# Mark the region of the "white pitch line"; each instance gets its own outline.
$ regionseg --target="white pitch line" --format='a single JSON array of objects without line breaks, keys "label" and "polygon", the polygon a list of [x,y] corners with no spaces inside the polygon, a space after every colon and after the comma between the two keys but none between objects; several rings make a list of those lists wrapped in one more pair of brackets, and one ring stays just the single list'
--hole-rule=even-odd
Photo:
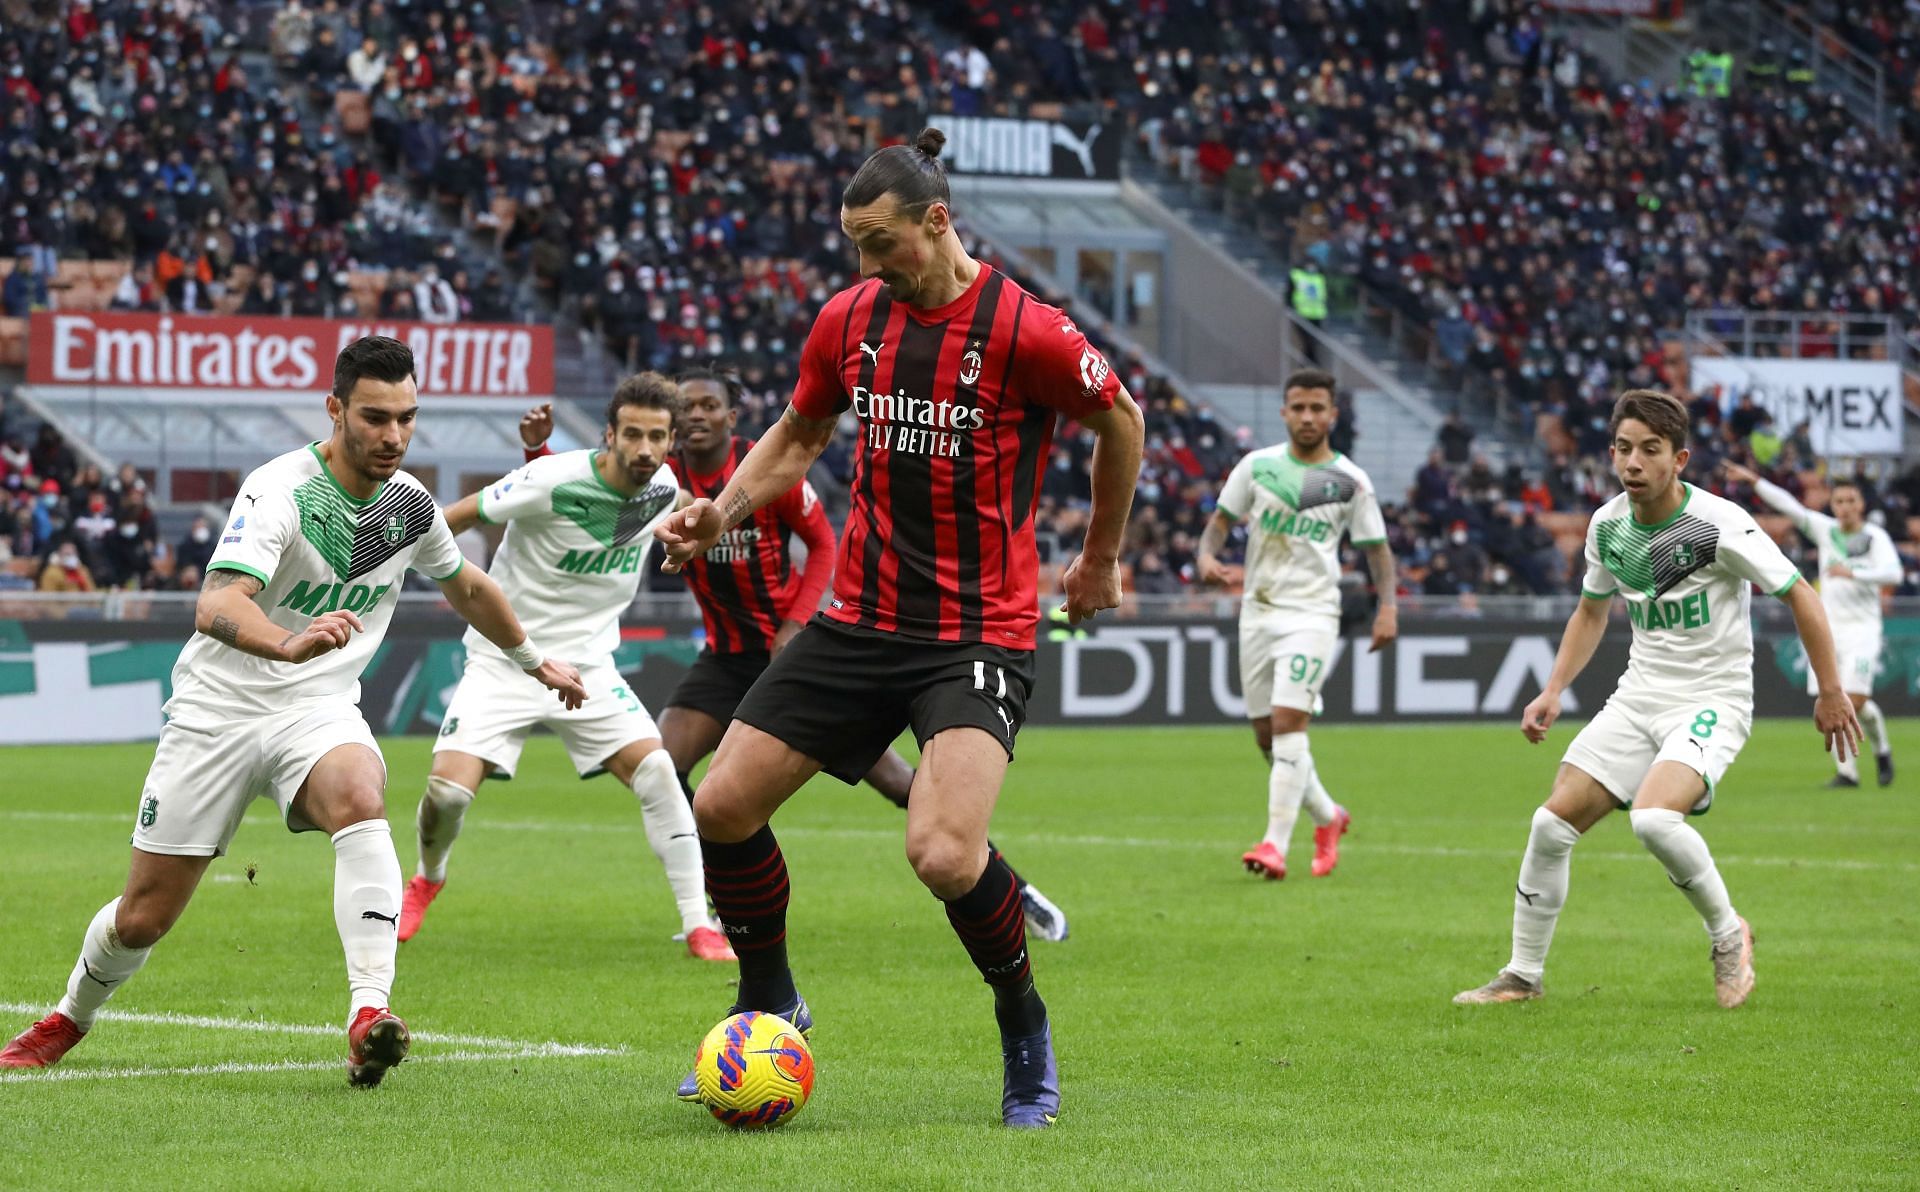
[{"label": "white pitch line", "polygon": [[[1111,847],[1211,851],[1234,847],[1215,841],[1147,837],[1035,833],[1006,838],[1009,843],[1078,847]],[[1771,867],[1920,873],[1920,863],[1875,861],[1852,858],[1810,858],[1716,853],[1717,862]],[[1348,848],[1398,856],[1512,859],[1524,851],[1520,846],[1508,850],[1384,844],[1355,841]],[[629,823],[594,824],[566,821],[488,821],[481,817],[468,826],[512,832],[546,832],[639,833],[643,826]],[[801,838],[900,840],[900,829],[818,828],[796,826],[780,828],[779,835]],[[16,811],[0,811],[0,818],[124,822],[127,817],[107,813]],[[1583,851],[1577,855],[1585,860],[1641,863],[1647,859],[1646,853],[1615,851]]]},{"label": "white pitch line", "polygon": [[[162,1012],[103,1010],[98,1016],[101,1020],[276,1034],[315,1036],[342,1036],[347,1028],[340,1026],[270,1022],[262,1020]],[[420,1042],[508,1051],[544,1047],[592,1046],[466,1035],[417,1032],[411,1038]],[[46,1005],[40,1003],[0,1002],[0,1012],[20,1014],[40,1014],[46,1011]]]},{"label": "white pitch line", "polygon": [[[338,1070],[345,1066],[342,1059],[324,1061],[287,1060],[267,1062],[233,1062],[196,1066],[139,1068],[135,1067],[78,1068],[56,1067],[50,1070],[30,1070],[0,1074],[0,1084],[135,1078],[157,1076],[190,1076]],[[550,1043],[519,1047],[513,1050],[456,1051],[411,1057],[407,1062],[429,1064],[547,1058],[563,1058],[622,1055],[624,1049]]]}]

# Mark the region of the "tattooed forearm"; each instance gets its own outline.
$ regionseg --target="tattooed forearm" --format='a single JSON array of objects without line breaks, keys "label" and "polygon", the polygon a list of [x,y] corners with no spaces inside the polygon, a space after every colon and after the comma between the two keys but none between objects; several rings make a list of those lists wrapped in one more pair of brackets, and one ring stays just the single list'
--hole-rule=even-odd
[{"label": "tattooed forearm", "polygon": [[207,632],[209,636],[230,646],[237,646],[240,628],[234,620],[222,614],[216,616]]},{"label": "tattooed forearm", "polygon": [[240,586],[243,590],[243,594],[250,597],[261,591],[264,585],[255,577],[242,572],[221,568],[217,568],[207,572],[203,584],[203,591],[212,591],[232,586]]},{"label": "tattooed forearm", "polygon": [[724,509],[724,528],[731,529],[747,518],[753,511],[754,504],[752,498],[744,489],[739,489]]},{"label": "tattooed forearm", "polygon": [[1390,546],[1386,543],[1373,543],[1364,548],[1367,563],[1381,608],[1392,608],[1397,606],[1397,583],[1395,562]]}]

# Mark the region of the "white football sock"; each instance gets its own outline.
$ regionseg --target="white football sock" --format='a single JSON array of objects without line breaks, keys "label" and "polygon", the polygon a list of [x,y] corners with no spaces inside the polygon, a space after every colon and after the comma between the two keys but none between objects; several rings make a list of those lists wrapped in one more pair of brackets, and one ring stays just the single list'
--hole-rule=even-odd
[{"label": "white football sock", "polygon": [[1310,759],[1308,780],[1302,805],[1316,826],[1325,826],[1335,821],[1338,813],[1338,805],[1331,797],[1321,781],[1317,771],[1317,764]]},{"label": "white football sock", "polygon": [[1275,735],[1272,742],[1272,763],[1269,779],[1269,823],[1264,840],[1274,845],[1284,858],[1312,769],[1312,762],[1307,734],[1296,732]]},{"label": "white football sock", "polygon": [[121,945],[114,926],[121,899],[117,897],[97,912],[86,931],[80,956],[69,979],[66,994],[56,1008],[83,1030],[88,1030],[103,1003],[142,967],[152,948],[129,948]]},{"label": "white football sock", "polygon": [[1545,958],[1569,889],[1571,853],[1581,834],[1574,826],[1543,806],[1535,810],[1517,884],[1512,939],[1512,956],[1505,969],[1537,984],[1543,977]]},{"label": "white football sock", "polygon": [[344,950],[351,997],[349,1020],[363,1007],[388,1008],[394,976],[401,891],[401,872],[389,825],[385,819],[372,819],[350,825],[331,837],[336,851],[334,910],[336,925]]},{"label": "white football sock", "polygon": [[683,932],[710,925],[705,894],[703,857],[691,808],[684,795],[670,756],[663,748],[649,753],[635,768],[631,786],[640,802],[647,841],[662,863],[680,913]]},{"label": "white football sock", "polygon": [[1725,884],[1718,872],[1705,841],[1680,812],[1666,809],[1634,809],[1630,816],[1636,837],[1661,862],[1674,885],[1678,887],[1701,916],[1710,936],[1717,941],[1738,930],[1738,918],[1730,903]]},{"label": "white football sock", "polygon": [[449,780],[435,776],[428,779],[426,792],[417,810],[416,825],[419,852],[418,873],[430,881],[443,883],[449,853],[462,828],[465,813],[475,797],[475,793]]},{"label": "white football sock", "polygon": [[1869,699],[1860,708],[1858,718],[1874,753],[1883,756],[1891,753],[1890,741],[1886,721],[1882,711],[1874,700]]}]

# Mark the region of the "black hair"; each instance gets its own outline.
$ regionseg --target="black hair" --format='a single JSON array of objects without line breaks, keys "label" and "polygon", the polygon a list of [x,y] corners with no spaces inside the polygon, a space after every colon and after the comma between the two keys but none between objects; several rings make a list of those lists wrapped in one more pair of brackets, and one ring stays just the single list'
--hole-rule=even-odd
[{"label": "black hair", "polygon": [[1335,377],[1327,371],[1313,368],[1296,370],[1285,379],[1282,390],[1284,404],[1285,394],[1295,389],[1324,389],[1332,396],[1337,397],[1337,387]]},{"label": "black hair", "polygon": [[337,356],[331,393],[343,403],[347,402],[362,377],[388,383],[397,383],[415,375],[415,360],[410,348],[404,343],[394,338],[376,335],[363,337],[348,345]]},{"label": "black hair", "polygon": [[715,362],[684,369],[674,379],[680,386],[692,382],[711,382],[721,387],[724,392],[726,406],[730,409],[738,408],[745,391],[744,385],[736,372]]},{"label": "black hair", "polygon": [[665,410],[677,424],[683,403],[677,384],[658,372],[646,371],[625,378],[617,385],[606,411],[606,421],[609,428],[618,427],[619,411],[625,406]]},{"label": "black hair", "polygon": [[920,220],[935,201],[951,206],[949,185],[945,169],[938,159],[946,141],[946,135],[935,127],[923,128],[911,144],[887,146],[871,155],[857,172],[844,191],[842,205],[848,208],[864,207],[889,194],[894,195],[901,214],[914,221]]}]

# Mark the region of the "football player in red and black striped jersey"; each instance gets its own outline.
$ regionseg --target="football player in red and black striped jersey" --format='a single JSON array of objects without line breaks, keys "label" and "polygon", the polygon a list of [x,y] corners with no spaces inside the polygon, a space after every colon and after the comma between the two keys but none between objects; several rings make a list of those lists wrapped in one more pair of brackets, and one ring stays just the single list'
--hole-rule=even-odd
[{"label": "football player in red and black striped jersey", "polygon": [[[704,555],[689,560],[682,571],[706,621],[707,645],[673,692],[659,721],[663,739],[685,785],[692,768],[716,749],[740,702],[765,668],[817,610],[832,576],[836,541],[823,506],[810,484],[806,480],[722,536]],[[678,379],[684,404],[674,468],[694,498],[717,498],[753,444],[733,434],[738,418],[739,381],[731,374],[709,366],[682,374]],[[1014,871],[1029,932],[1051,941],[1068,936],[1068,921],[1059,907]],[[865,775],[865,781],[904,811],[914,776],[913,766],[890,747]],[[790,545],[793,534],[807,545],[804,568],[796,574]]]},{"label": "football player in red and black striped jersey", "polygon": [[[656,531],[675,571],[800,481],[850,408],[859,430],[851,509],[828,606],[772,661],[738,708],[694,802],[711,896],[741,963],[738,1009],[768,1010],[808,1030],[812,1013],[796,991],[786,955],[787,868],[767,821],[797,788],[821,769],[856,783],[905,727],[913,728],[923,754],[909,800],[905,851],[919,878],[945,903],[949,919],[994,994],[1003,1047],[1003,1120],[1012,1127],[1048,1127],[1060,1099],[1050,1024],[1032,977],[1016,881],[987,845],[988,827],[1031,688],[1038,599],[1033,514],[1056,421],[1063,414],[1096,434],[1087,543],[1064,575],[1066,613],[1075,623],[1120,603],[1119,552],[1145,438],[1141,413],[1102,355],[1066,316],[966,252],[954,228],[938,130],[924,130],[911,145],[889,146],[870,157],[842,195],[841,228],[857,250],[862,281],[828,300],[804,346],[791,408],[737,467],[717,499],[698,499]],[[680,1095],[698,1099],[689,1076]]]}]

